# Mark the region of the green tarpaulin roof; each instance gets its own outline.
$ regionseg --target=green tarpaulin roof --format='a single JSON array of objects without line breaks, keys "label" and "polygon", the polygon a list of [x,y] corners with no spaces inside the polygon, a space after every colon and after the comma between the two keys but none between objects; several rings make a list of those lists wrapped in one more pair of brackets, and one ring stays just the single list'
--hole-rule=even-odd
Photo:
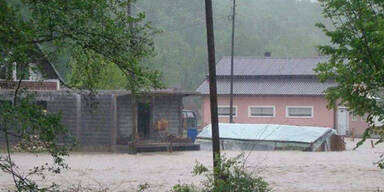
[{"label": "green tarpaulin roof", "polygon": [[[220,123],[219,128],[220,138],[223,139],[248,140],[259,140],[268,141],[289,142],[314,143],[318,139],[325,135],[331,131],[335,133],[334,129],[321,127],[303,126],[280,125],[274,124],[238,124]],[[204,139],[211,139],[211,123],[202,129],[202,131],[198,134],[197,138]]]}]

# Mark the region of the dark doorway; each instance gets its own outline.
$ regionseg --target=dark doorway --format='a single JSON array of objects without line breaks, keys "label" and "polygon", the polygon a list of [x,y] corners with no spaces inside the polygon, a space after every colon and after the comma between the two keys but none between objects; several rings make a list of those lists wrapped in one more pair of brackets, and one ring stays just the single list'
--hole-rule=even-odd
[{"label": "dark doorway", "polygon": [[138,133],[141,138],[148,138],[150,133],[150,125],[151,109],[151,105],[148,103],[139,103],[138,106],[138,112],[137,116],[138,122]]}]

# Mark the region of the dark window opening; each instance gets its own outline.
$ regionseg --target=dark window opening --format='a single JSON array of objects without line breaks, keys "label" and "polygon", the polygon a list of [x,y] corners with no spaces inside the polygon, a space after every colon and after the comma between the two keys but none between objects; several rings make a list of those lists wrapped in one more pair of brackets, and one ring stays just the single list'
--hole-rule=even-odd
[{"label": "dark window opening", "polygon": [[29,65],[17,64],[16,71],[16,75],[18,80],[22,79],[23,80],[28,80],[30,75],[29,69]]},{"label": "dark window opening", "polygon": [[5,64],[1,66],[0,69],[0,79],[5,79],[9,80],[13,79],[12,68],[13,65],[9,65]]}]

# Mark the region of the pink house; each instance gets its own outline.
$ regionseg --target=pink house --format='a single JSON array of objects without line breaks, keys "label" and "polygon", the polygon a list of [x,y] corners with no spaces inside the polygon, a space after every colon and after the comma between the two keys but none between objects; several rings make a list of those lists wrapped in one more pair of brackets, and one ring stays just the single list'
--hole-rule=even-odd
[{"label": "pink house", "polygon": [[[283,58],[261,57],[235,57],[234,64],[234,121],[237,123],[253,123],[313,126],[335,128],[340,135],[361,135],[368,125],[362,117],[351,115],[345,107],[340,106],[335,110],[331,110],[327,109],[327,101],[324,96],[324,91],[329,87],[336,86],[335,82],[331,81],[323,83],[319,82],[313,70],[318,63],[327,61],[327,57],[297,57]],[[230,57],[223,57],[216,66],[217,78],[218,103],[219,121],[223,123],[229,121],[229,101],[230,79]],[[203,95],[202,114],[203,125],[210,124],[209,86],[207,78],[196,90]]]}]

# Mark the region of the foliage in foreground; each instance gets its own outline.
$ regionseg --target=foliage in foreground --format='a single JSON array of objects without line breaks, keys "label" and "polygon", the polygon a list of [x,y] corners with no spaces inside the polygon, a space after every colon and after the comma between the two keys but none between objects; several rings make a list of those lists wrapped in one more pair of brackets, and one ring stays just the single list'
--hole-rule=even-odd
[{"label": "foliage in foreground", "polygon": [[[56,62],[61,65],[70,64],[69,86],[84,89],[96,89],[101,87],[108,78],[104,76],[105,68],[112,69],[113,73],[117,73],[121,80],[125,80],[126,87],[134,86],[139,89],[160,87],[159,80],[159,73],[142,65],[142,59],[153,54],[154,46],[152,37],[157,32],[149,23],[144,22],[145,14],[141,12],[134,16],[127,13],[126,8],[130,0],[76,0],[66,1],[52,0],[48,1],[42,0],[0,0],[0,68],[7,70],[6,79],[11,79],[12,75],[10,71],[15,62],[22,69],[29,69],[31,63],[38,64],[42,59],[38,49],[43,50],[45,55],[49,57],[49,61],[57,61],[63,54],[67,58],[65,63]],[[63,66],[56,66],[62,69]]]},{"label": "foliage in foreground", "polygon": [[[202,182],[202,189],[195,186],[186,184],[178,184],[173,187],[172,192],[264,192],[271,191],[267,182],[263,180],[263,178],[257,176],[253,173],[246,171],[243,155],[239,155],[238,157],[232,158],[221,157],[219,162],[220,166],[212,171],[200,163],[197,163],[194,168],[193,173],[195,175],[205,175],[206,180]],[[220,175],[218,179],[214,180],[214,175]]]},{"label": "foliage in foreground", "polygon": [[[15,184],[17,191],[47,191],[57,189],[57,185],[53,183],[51,185],[39,186],[32,177],[36,178],[37,176],[44,180],[47,172],[56,174],[60,173],[62,169],[68,169],[63,157],[68,155],[69,151],[74,144],[74,139],[69,133],[67,129],[60,124],[60,114],[48,113],[39,105],[33,102],[34,100],[32,96],[23,96],[11,101],[3,101],[0,106],[0,110],[1,124],[0,129],[3,134],[2,137],[5,141],[7,153],[0,155],[0,169],[3,173],[11,175]],[[53,164],[36,165],[26,173],[20,171],[12,159],[11,154],[11,145],[18,141],[17,150],[33,153],[46,152],[52,156],[53,160]]]},{"label": "foliage in foreground", "polygon": [[[127,13],[127,6],[132,0],[72,0],[68,1],[56,0],[0,0],[0,78],[7,80],[7,87],[12,95],[4,96],[5,100],[13,97],[12,101],[1,104],[0,115],[1,119],[0,132],[4,136],[7,153],[0,157],[0,170],[11,175],[18,191],[50,191],[58,189],[55,184],[49,187],[41,187],[31,178],[37,175],[44,178],[47,170],[58,174],[62,168],[67,168],[63,158],[71,147],[72,141],[65,142],[69,132],[60,123],[60,115],[46,112],[30,98],[20,96],[21,80],[29,78],[30,70],[37,73],[41,73],[45,77],[45,66],[40,64],[48,61],[56,61],[58,56],[64,53],[68,54],[71,71],[66,87],[91,90],[102,87],[105,79],[110,77],[103,75],[107,68],[111,68],[114,73],[118,73],[120,80],[124,78],[124,85],[133,91],[138,91],[154,88],[161,88],[159,73],[142,65],[142,59],[153,54],[154,45],[152,37],[157,31],[148,23],[144,22],[145,14],[141,13],[134,16]],[[24,174],[18,171],[17,167],[12,159],[11,146],[13,141],[19,142],[18,149],[30,152],[37,152],[46,151],[53,157],[54,166],[41,166],[33,168],[29,173]],[[16,84],[14,79],[18,79]],[[0,88],[5,88],[2,84]]]},{"label": "foliage in foreground", "polygon": [[[329,61],[326,63],[319,64],[316,70],[318,72],[320,80],[325,81],[330,80],[334,80],[338,83],[336,87],[330,88],[326,91],[326,96],[329,102],[329,107],[332,108],[342,105],[348,107],[349,111],[356,115],[367,117],[367,121],[371,126],[365,131],[363,139],[357,146],[361,145],[369,136],[378,135],[380,138],[377,143],[383,142],[384,136],[383,126],[378,126],[375,122],[384,120],[384,104],[382,101],[384,94],[384,43],[384,2],[380,0],[320,0],[323,10],[323,15],[331,21],[334,27],[330,29],[321,23],[317,24],[331,40],[331,45],[318,46],[321,53],[330,57]],[[381,160],[378,165],[384,169],[384,165]]]}]

